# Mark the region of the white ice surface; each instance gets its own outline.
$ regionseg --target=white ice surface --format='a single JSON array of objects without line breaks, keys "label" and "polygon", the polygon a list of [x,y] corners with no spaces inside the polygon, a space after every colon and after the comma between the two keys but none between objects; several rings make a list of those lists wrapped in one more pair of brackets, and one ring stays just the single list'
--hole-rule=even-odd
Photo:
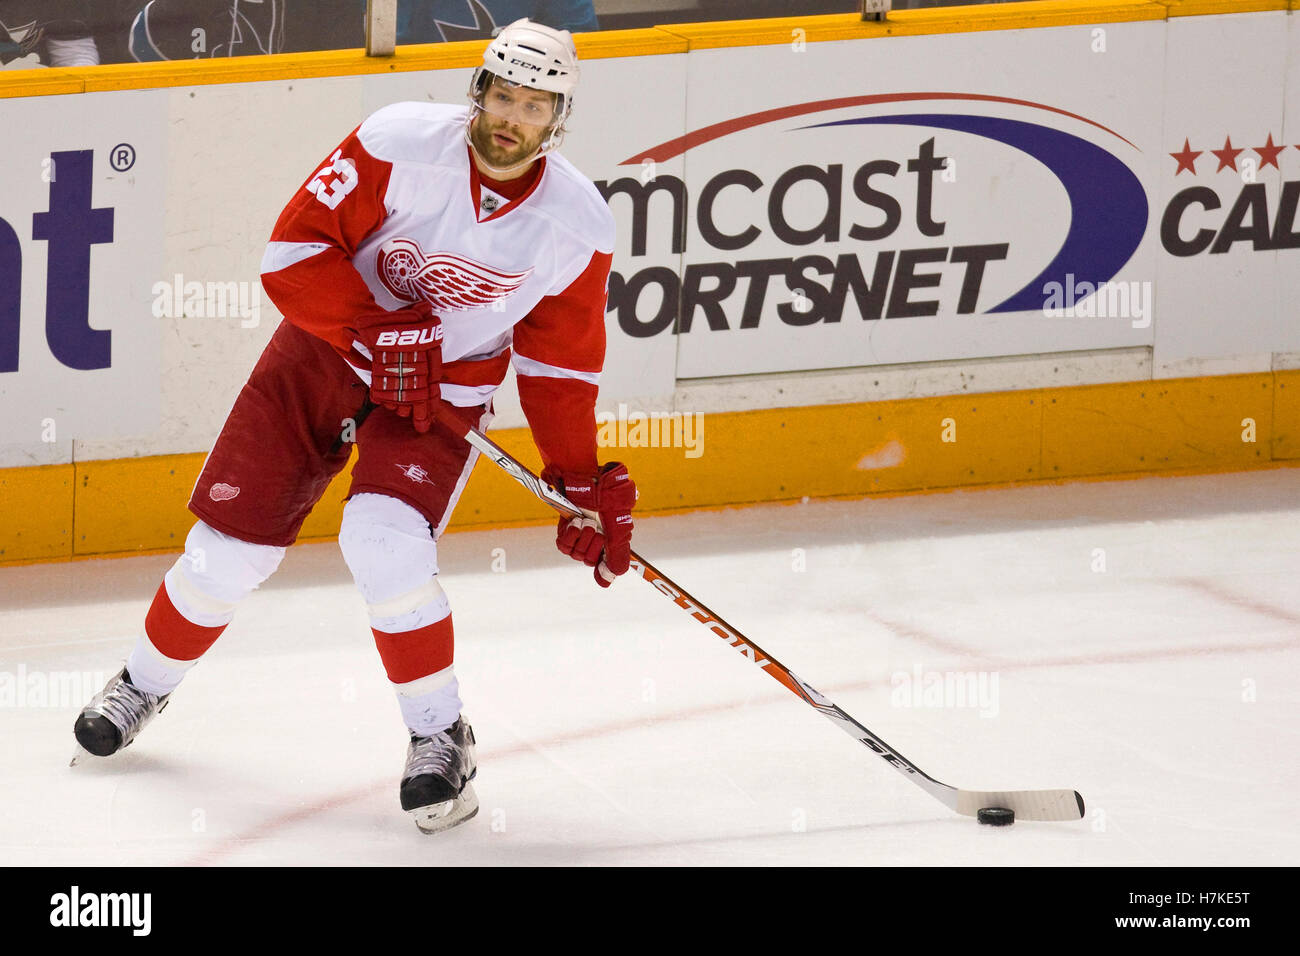
[{"label": "white ice surface", "polygon": [[[422,836],[396,803],[406,737],[350,578],[334,544],[298,546],[174,695],[170,707],[120,756],[68,766],[79,687],[45,707],[12,697],[17,676],[47,687],[55,672],[115,672],[130,648],[168,556],[0,568],[0,670],[12,695],[0,708],[0,864],[988,864],[1300,864],[1300,768],[1300,468],[1246,474],[1047,486],[729,510],[637,520],[636,545],[651,561],[935,778],[966,789],[1077,788],[1089,805],[1085,820],[990,829],[951,812],[839,731],[641,581],[627,577],[605,592],[554,551],[549,528],[451,534],[441,542],[442,581],[455,609],[458,676],[479,744],[479,816],[439,837]],[[892,679],[919,670],[996,677],[995,706],[900,706]]]}]

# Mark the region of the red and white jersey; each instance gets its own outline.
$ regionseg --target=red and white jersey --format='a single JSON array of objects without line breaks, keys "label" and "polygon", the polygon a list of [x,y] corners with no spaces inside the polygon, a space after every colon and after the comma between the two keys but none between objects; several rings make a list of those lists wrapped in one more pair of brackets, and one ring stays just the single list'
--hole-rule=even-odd
[{"label": "red and white jersey", "polygon": [[615,237],[613,214],[592,183],[559,154],[543,158],[534,183],[516,200],[494,192],[481,182],[463,135],[468,107],[401,102],[377,111],[340,145],[289,203],[276,225],[261,267],[264,288],[288,321],[328,341],[368,382],[370,365],[356,329],[382,323],[384,314],[424,298],[444,323],[442,398],[457,406],[486,403],[514,360],[522,406],[544,461],[568,471],[594,473],[596,466],[594,407],[604,357],[606,288]]}]

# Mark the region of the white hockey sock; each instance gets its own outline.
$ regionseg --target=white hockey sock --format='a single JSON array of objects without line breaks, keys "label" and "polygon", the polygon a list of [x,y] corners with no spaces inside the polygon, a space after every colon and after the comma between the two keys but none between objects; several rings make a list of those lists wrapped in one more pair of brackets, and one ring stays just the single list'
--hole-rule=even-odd
[{"label": "white hockey sock", "polygon": [[127,660],[126,669],[134,686],[151,694],[163,695],[171,693],[181,682],[187,672],[197,661],[178,661],[165,656],[155,647],[146,635],[141,633]]},{"label": "white hockey sock", "polygon": [[425,737],[435,734],[452,726],[460,716],[462,704],[458,694],[458,684],[453,665],[431,675],[403,684],[394,684],[403,719],[410,730],[418,736]]}]

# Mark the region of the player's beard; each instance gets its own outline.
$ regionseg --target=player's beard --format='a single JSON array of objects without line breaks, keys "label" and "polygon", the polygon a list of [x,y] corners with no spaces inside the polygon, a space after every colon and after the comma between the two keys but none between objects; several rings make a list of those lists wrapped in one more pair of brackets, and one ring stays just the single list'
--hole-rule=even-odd
[{"label": "player's beard", "polygon": [[[508,170],[524,163],[538,150],[547,131],[542,128],[533,133],[525,127],[507,122],[485,111],[478,114],[471,127],[471,140],[480,157],[489,165],[500,170]],[[493,136],[499,133],[516,141],[514,146],[500,144]]]}]

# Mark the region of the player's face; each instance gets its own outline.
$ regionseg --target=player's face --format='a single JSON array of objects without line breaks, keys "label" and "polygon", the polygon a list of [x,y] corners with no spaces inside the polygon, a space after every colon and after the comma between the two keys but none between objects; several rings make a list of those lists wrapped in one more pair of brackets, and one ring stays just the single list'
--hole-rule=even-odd
[{"label": "player's face", "polygon": [[554,114],[554,96],[550,92],[510,86],[495,78],[483,96],[483,111],[478,114],[471,128],[471,136],[478,152],[492,166],[504,169],[521,163],[536,151],[549,133]]}]

